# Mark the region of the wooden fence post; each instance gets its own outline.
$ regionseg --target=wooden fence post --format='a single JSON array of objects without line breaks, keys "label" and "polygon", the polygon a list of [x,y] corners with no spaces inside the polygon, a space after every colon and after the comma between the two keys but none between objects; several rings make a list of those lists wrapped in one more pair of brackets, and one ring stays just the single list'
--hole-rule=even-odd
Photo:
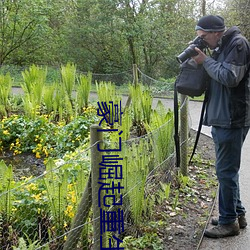
[{"label": "wooden fence post", "polygon": [[135,64],[133,64],[133,84],[136,85],[138,84],[138,72],[137,65]]},{"label": "wooden fence post", "polygon": [[180,98],[181,96],[181,100],[180,107],[181,105],[180,114],[180,146],[181,144],[180,151],[180,164],[181,174],[185,176],[187,176],[188,172],[188,98],[186,95],[182,95],[181,93]]},{"label": "wooden fence post", "polygon": [[[138,72],[137,65],[135,64],[133,64],[133,83],[135,87],[138,83]],[[131,95],[129,94],[125,107],[126,110],[130,105],[131,103]]]}]

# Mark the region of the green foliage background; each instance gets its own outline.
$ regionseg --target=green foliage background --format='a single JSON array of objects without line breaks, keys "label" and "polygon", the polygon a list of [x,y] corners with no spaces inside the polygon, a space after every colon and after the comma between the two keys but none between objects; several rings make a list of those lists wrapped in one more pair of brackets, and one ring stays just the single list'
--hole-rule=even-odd
[{"label": "green foliage background", "polygon": [[245,35],[249,37],[249,10],[246,0],[233,1],[229,0],[220,1],[220,5],[215,3],[218,1],[192,0],[185,1],[179,0],[66,0],[18,0],[14,1],[0,1],[0,30],[1,34],[0,41],[0,65],[9,65],[28,66],[33,64],[55,66],[71,62],[77,65],[78,69],[85,72],[108,73],[119,72],[130,69],[132,64],[137,64],[142,71],[154,78],[169,78],[175,76],[178,71],[178,64],[174,58],[187,46],[187,43],[195,37],[194,26],[199,17],[206,14],[219,14],[225,17],[227,26],[239,25]]}]

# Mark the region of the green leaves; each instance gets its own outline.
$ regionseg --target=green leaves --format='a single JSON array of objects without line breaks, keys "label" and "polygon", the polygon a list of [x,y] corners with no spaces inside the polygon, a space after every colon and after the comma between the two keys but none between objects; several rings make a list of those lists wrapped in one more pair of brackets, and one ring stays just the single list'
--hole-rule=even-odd
[{"label": "green leaves", "polygon": [[9,104],[8,99],[10,95],[11,91],[12,84],[12,80],[10,74],[8,73],[5,75],[0,75],[0,116],[2,115],[7,116],[7,113],[9,109]]},{"label": "green leaves", "polygon": [[11,212],[13,204],[13,194],[11,191],[12,187],[13,189],[14,180],[12,166],[10,165],[9,164],[8,168],[2,159],[0,162],[0,213],[5,215],[6,216],[6,220],[8,223],[11,216]]}]

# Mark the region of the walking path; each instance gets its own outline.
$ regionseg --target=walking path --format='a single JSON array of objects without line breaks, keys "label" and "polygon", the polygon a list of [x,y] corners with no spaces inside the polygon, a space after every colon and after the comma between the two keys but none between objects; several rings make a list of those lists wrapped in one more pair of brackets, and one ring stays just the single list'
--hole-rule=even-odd
[{"label": "walking path", "polygon": [[[243,146],[241,165],[240,175],[240,179],[241,199],[247,211],[249,211],[246,215],[247,220],[249,225],[246,229],[242,229],[239,236],[223,238],[221,239],[212,239],[204,237],[200,246],[198,250],[249,250],[250,248],[250,132],[247,137]],[[190,101],[189,104],[190,122],[191,127],[196,130],[198,126],[199,122],[200,114],[202,103],[200,102],[194,102]],[[211,136],[210,129],[212,128],[204,126],[202,128],[202,133],[207,134],[205,135]],[[172,100],[162,101],[168,107],[172,108],[173,104]],[[218,215],[217,206],[217,202],[215,205],[215,210],[213,211],[213,215]],[[186,250],[194,250],[192,249],[188,249],[188,245]],[[210,224],[207,225],[210,227]]]}]

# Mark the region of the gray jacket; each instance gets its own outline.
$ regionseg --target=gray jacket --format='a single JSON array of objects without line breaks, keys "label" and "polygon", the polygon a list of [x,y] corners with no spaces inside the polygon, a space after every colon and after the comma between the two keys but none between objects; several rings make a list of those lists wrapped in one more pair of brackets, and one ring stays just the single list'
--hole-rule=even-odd
[{"label": "gray jacket", "polygon": [[236,27],[233,27],[225,32],[218,50],[214,50],[212,57],[207,57],[203,64],[205,69],[211,78],[209,86],[207,107],[204,119],[204,125],[213,126],[217,126],[225,128],[238,128],[248,126],[250,126],[250,74],[249,76],[250,68],[250,46],[247,40],[240,34],[240,30]]}]

